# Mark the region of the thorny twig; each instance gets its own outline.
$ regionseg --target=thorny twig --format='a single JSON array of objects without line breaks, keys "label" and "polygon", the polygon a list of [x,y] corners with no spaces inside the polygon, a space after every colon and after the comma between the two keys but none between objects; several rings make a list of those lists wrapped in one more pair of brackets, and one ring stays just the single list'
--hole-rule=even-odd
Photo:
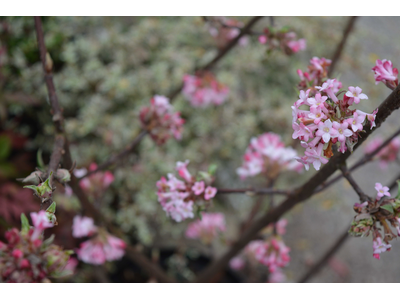
[{"label": "thorny twig", "polygon": [[[71,167],[73,164],[70,153],[68,140],[67,140],[62,124],[63,119],[61,107],[60,107],[54,85],[49,64],[46,65],[46,54],[47,52],[44,40],[44,36],[40,17],[34,17],[40,55],[45,73],[45,78],[51,105],[52,106],[53,120],[56,125],[56,131],[64,137],[64,146],[63,161],[67,168]],[[133,247],[127,245],[126,252],[126,256],[133,260],[138,265],[150,276],[154,276],[163,282],[173,282],[173,279],[169,278],[159,266],[154,264],[145,256],[138,251]],[[106,220],[102,214],[91,204],[82,189],[80,188],[79,183],[75,176],[72,173],[71,178],[71,187],[89,216],[93,216],[96,221],[105,223],[110,231],[121,237],[122,233],[108,222]]]}]

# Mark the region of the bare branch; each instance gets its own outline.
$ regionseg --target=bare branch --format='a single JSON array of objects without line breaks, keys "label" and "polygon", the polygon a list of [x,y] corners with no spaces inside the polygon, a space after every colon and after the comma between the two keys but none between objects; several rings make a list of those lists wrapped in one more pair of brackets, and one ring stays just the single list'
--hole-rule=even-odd
[{"label": "bare branch", "polygon": [[356,192],[360,199],[360,202],[370,201],[369,197],[363,192],[359,186],[355,181],[349,172],[347,168],[345,163],[344,163],[340,165],[340,169],[343,175],[347,180],[353,188],[355,192]]},{"label": "bare branch", "polygon": [[330,77],[333,73],[335,69],[336,65],[340,58],[346,42],[350,33],[352,30],[357,17],[355,16],[351,16],[353,17],[350,17],[346,26],[344,30],[342,39],[341,40],[336,49],[332,59],[332,62],[329,69],[328,73],[328,77]]},{"label": "bare branch", "polygon": [[226,188],[218,188],[217,193],[219,194],[240,193],[245,193],[250,195],[261,194],[274,194],[289,195],[293,192],[289,190],[283,190],[272,188],[253,188],[251,187],[249,188],[232,189]]},{"label": "bare branch", "polygon": [[315,263],[299,281],[299,283],[303,283],[307,282],[310,278],[319,272],[319,271],[329,260],[342,246],[347,239],[349,235],[348,233],[348,229],[346,229],[335,242],[323,256]]}]

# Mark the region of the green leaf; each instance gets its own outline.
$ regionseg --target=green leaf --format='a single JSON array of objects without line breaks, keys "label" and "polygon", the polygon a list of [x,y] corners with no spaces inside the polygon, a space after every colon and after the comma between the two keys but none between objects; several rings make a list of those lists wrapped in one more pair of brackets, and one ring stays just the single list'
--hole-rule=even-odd
[{"label": "green leaf", "polygon": [[39,188],[37,186],[33,185],[30,185],[22,187],[24,188],[28,188],[33,190],[38,194],[39,194],[39,190],[38,192]]},{"label": "green leaf", "polygon": [[391,204],[387,204],[379,207],[383,209],[384,209],[392,213],[393,215],[394,213],[394,212],[393,208]]},{"label": "green leaf", "polygon": [[46,209],[46,213],[47,212],[54,214],[56,210],[56,203],[54,202]]},{"label": "green leaf", "polygon": [[12,147],[11,140],[6,136],[0,136],[0,160],[5,160],[9,155],[11,151],[11,145]]},{"label": "green leaf", "polygon": [[39,149],[37,153],[37,164],[39,168],[43,170],[45,167],[45,165],[43,161],[42,154],[42,149]]},{"label": "green leaf", "polygon": [[395,181],[397,182],[398,186],[398,190],[396,198],[398,200],[400,200],[400,180]]},{"label": "green leaf", "polygon": [[215,173],[217,169],[218,168],[216,164],[211,164],[208,169],[208,173],[211,175],[215,174]]},{"label": "green leaf", "polygon": [[42,244],[42,248],[44,249],[51,245],[53,243],[55,236],[53,233],[48,239],[44,240]]},{"label": "green leaf", "polygon": [[30,227],[29,222],[27,218],[23,212],[21,215],[21,230],[23,233],[27,233],[29,231]]}]

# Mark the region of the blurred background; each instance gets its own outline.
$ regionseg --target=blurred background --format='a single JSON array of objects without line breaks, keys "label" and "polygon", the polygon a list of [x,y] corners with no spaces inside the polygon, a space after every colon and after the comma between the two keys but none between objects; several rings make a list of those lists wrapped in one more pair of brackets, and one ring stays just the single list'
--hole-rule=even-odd
[{"label": "blurred background", "polygon": [[[166,217],[157,199],[155,183],[162,177],[173,171],[177,161],[190,160],[189,171],[206,170],[210,164],[218,164],[215,186],[219,188],[261,187],[266,185],[262,177],[240,180],[236,172],[251,138],[268,131],[280,134],[285,145],[304,150],[292,139],[291,106],[298,99],[296,86],[299,81],[296,69],[305,70],[313,56],[331,58],[341,38],[349,17],[274,17],[276,28],[287,26],[307,42],[306,50],[289,56],[279,50],[268,53],[256,36],[249,36],[246,44],[238,45],[212,69],[218,80],[230,88],[228,100],[222,105],[203,108],[194,107],[180,94],[172,104],[186,121],[181,141],[171,140],[159,147],[147,136],[131,155],[110,169],[116,178],[102,196],[98,205],[104,214],[122,229],[132,244],[140,244],[144,253],[161,264],[168,273],[182,281],[190,280],[213,259],[225,252],[224,240],[233,240],[237,237],[239,225],[247,216],[256,198],[241,194],[219,195],[214,199],[211,211],[225,213],[227,231],[223,240],[217,240],[207,248],[199,242],[185,238],[184,233],[190,220],[178,223]],[[140,132],[139,111],[155,95],[166,95],[181,84],[184,74],[193,74],[193,70],[211,60],[218,52],[218,42],[210,32],[210,25],[201,17],[43,17],[42,21],[48,50],[54,62],[54,80],[60,103],[64,110],[66,131],[71,143],[72,157],[76,160],[78,168],[86,168],[93,162],[99,164],[128,144]],[[8,227],[20,227],[19,214],[39,210],[39,202],[14,179],[29,175],[37,165],[37,152],[41,151],[45,164],[49,161],[55,134],[36,40],[33,17],[0,17],[0,237]],[[284,270],[288,282],[297,282],[349,226],[354,215],[352,207],[359,198],[347,183],[342,180],[305,203],[297,206],[285,217],[288,221],[285,243],[290,249],[291,262]],[[360,86],[370,99],[361,102],[358,108],[371,113],[391,92],[384,84],[375,85],[372,69],[376,59],[390,59],[395,67],[400,67],[400,44],[396,43],[400,17],[358,17],[333,74],[343,83],[343,87]],[[372,239],[349,237],[344,245],[323,269],[312,278],[310,282],[399,282],[400,266],[395,259],[400,253],[400,245],[394,240],[391,252],[383,254],[380,261],[372,258]],[[64,280],[71,282],[146,282],[152,279],[125,259],[112,263],[108,263],[98,272],[98,267],[80,263],[76,275]],[[69,196],[60,185],[56,193],[58,226],[45,234],[56,233],[56,243],[70,249],[79,246],[71,234],[72,219],[79,207],[79,201],[73,196]],[[390,164],[386,170],[381,170],[375,161],[355,171],[354,177],[366,193],[375,196],[374,183],[388,184],[399,172],[399,163]],[[223,282],[265,282],[265,268],[258,266],[254,276],[227,268]],[[275,186],[283,189],[298,187],[315,173],[313,169],[300,175],[288,172],[279,178]],[[372,137],[388,137],[398,129],[400,122],[396,111]],[[271,23],[264,17],[252,30],[260,32]],[[349,165],[364,155],[364,144],[349,160]],[[250,17],[231,17],[246,24]],[[259,212],[269,209],[267,204]],[[276,196],[278,202],[284,198]]]}]

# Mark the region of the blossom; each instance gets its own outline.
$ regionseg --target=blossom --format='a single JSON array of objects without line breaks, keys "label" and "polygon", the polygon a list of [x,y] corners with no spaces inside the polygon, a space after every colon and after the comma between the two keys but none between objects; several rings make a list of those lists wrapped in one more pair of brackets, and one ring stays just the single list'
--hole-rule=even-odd
[{"label": "blossom", "polygon": [[363,116],[362,114],[360,115],[356,112],[354,112],[353,117],[354,118],[351,118],[347,119],[348,124],[350,125],[354,133],[355,132],[360,131],[363,129],[363,125],[362,125],[365,119],[365,113]]},{"label": "blossom", "polygon": [[312,163],[315,169],[318,170],[320,169],[321,164],[326,164],[328,161],[329,160],[325,158],[322,153],[323,148],[323,144],[319,144],[317,148],[310,148],[305,151],[305,155],[307,156],[307,164]]},{"label": "blossom", "polygon": [[381,60],[377,59],[379,60],[376,60],[376,66],[373,67],[372,70],[374,72],[375,84],[377,84],[381,81],[389,87],[389,88],[394,89],[398,84],[398,70],[397,68],[393,68],[393,65],[391,61],[385,59]]},{"label": "blossom", "polygon": [[323,124],[322,122],[318,124],[318,131],[316,132],[316,136],[322,137],[323,141],[326,143],[328,143],[331,138],[336,137],[337,137],[337,133],[338,134],[336,129],[332,128],[333,123],[329,120],[326,120]]},{"label": "blossom", "polygon": [[304,39],[300,39],[296,41],[290,41],[286,44],[293,52],[294,53],[299,52],[301,50],[305,50],[306,48],[306,40]]},{"label": "blossom", "polygon": [[201,182],[197,182],[193,185],[192,190],[195,194],[196,195],[201,195],[199,194],[203,193],[204,189],[205,189],[205,185],[204,181],[199,181]]},{"label": "blossom", "polygon": [[75,216],[73,220],[72,233],[73,237],[78,238],[89,236],[96,232],[97,228],[94,224],[94,220],[91,218],[87,217]]},{"label": "blossom", "polygon": [[352,100],[349,102],[350,106],[353,102],[357,104],[360,102],[360,99],[368,99],[368,97],[366,94],[362,93],[361,94],[362,90],[361,88],[357,86],[357,87],[350,86],[348,89],[350,90],[348,91],[344,94]]},{"label": "blossom", "polygon": [[376,191],[378,192],[377,195],[377,200],[378,200],[384,196],[385,196],[385,195],[390,197],[391,196],[389,192],[389,188],[385,186],[381,186],[383,185],[380,183],[376,183],[375,186]]},{"label": "blossom", "polygon": [[139,115],[142,127],[147,130],[153,140],[159,145],[164,144],[169,138],[173,137],[178,140],[180,140],[182,136],[184,120],[180,116],[180,112],[175,112],[173,106],[169,103],[169,99],[164,96],[156,95],[150,100],[150,106],[146,106],[141,109]]},{"label": "blossom", "polygon": [[103,230],[101,230],[98,236],[91,239],[80,244],[80,248],[76,250],[79,259],[86,263],[90,264],[99,265],[103,264],[107,261],[112,261],[120,259],[124,254],[126,245],[124,241],[109,234]]},{"label": "blossom", "polygon": [[336,128],[337,134],[338,139],[343,145],[347,137],[348,137],[352,136],[353,132],[352,131],[348,129],[348,123],[345,122],[341,124],[335,121],[334,121],[332,125],[335,130]]},{"label": "blossom", "polygon": [[180,222],[188,218],[194,218],[193,208],[196,201],[205,201],[209,200],[215,196],[217,189],[210,185],[214,178],[209,174],[204,172],[200,172],[201,176],[203,180],[195,181],[196,177],[191,175],[187,168],[189,162],[188,160],[184,162],[177,162],[176,169],[179,175],[183,180],[183,181],[177,178],[172,174],[168,174],[168,181],[164,176],[156,183],[158,200],[166,214],[177,222]]},{"label": "blossom", "polygon": [[[272,132],[268,132],[256,137],[252,138],[250,143],[243,157],[243,162],[241,167],[237,169],[237,173],[242,179],[247,177],[254,176],[261,173],[264,173],[269,176],[273,176],[282,170],[294,170],[299,171],[301,165],[295,161],[296,151],[290,147],[285,147],[280,136]],[[302,132],[302,130],[307,130],[303,127],[299,127],[296,134],[306,136],[311,133],[306,131]]]},{"label": "blossom", "polygon": [[194,76],[190,75],[185,75],[183,79],[184,84],[182,92],[186,99],[195,107],[205,107],[211,105],[220,105],[225,102],[228,95],[229,91],[228,87],[224,85],[217,81],[215,77],[212,73],[207,71],[200,74],[200,73]]},{"label": "blossom", "polygon": [[386,252],[386,251],[390,251],[391,245],[389,244],[382,243],[382,239],[379,237],[377,237],[377,238],[373,240],[373,257],[379,260],[380,258],[380,254]]},{"label": "blossom", "polygon": [[232,258],[229,263],[229,266],[234,270],[240,270],[244,268],[245,267],[245,263],[244,259],[238,256],[233,258]]},{"label": "blossom", "polygon": [[185,233],[186,237],[193,239],[198,239],[202,240],[205,244],[209,244],[219,233],[225,232],[226,229],[225,224],[225,219],[223,213],[202,213],[202,217],[201,220],[198,220],[189,224]]},{"label": "blossom", "polygon": [[35,228],[31,238],[34,240],[38,239],[41,234],[46,228],[50,228],[54,226],[54,223],[50,221],[48,216],[46,212],[42,210],[37,213],[33,212],[30,213],[33,225]]},{"label": "blossom", "polygon": [[[109,171],[101,172],[103,171],[98,171],[86,177],[85,177],[79,181],[80,187],[86,192],[96,198],[100,196],[111,184],[114,180],[114,175]],[[94,171],[98,168],[96,163],[91,163],[89,167],[89,171]],[[82,169],[79,173],[83,174]]]},{"label": "blossom", "polygon": [[204,195],[205,200],[210,200],[208,199],[214,198],[214,197],[217,192],[217,188],[209,186],[205,189],[205,197]]}]

